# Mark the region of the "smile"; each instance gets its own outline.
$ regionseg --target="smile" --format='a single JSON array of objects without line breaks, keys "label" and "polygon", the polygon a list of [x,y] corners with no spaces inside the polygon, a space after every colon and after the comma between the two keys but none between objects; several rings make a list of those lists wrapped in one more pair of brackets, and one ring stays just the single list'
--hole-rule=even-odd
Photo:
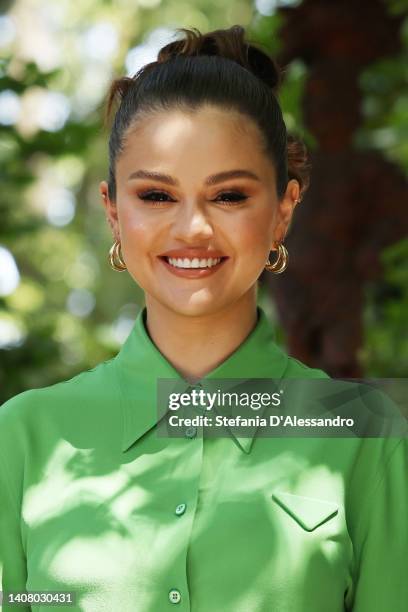
[{"label": "smile", "polygon": [[204,268],[211,267],[217,264],[221,261],[221,258],[211,259],[200,259],[196,258],[192,259],[186,258],[180,259],[182,258],[166,258],[167,262],[176,267],[181,268]]},{"label": "smile", "polygon": [[171,258],[164,256],[160,256],[159,258],[164,264],[167,269],[175,275],[187,278],[200,278],[212,274],[220,268],[229,257],[224,257],[204,259],[195,258],[191,259],[187,258]]}]

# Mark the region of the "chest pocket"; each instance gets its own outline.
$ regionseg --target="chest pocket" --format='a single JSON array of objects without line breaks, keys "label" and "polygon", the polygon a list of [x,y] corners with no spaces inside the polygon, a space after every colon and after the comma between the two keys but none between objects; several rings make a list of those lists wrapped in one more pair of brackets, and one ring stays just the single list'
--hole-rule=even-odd
[{"label": "chest pocket", "polygon": [[272,500],[280,507],[281,511],[286,512],[301,527],[306,531],[311,532],[332,519],[338,514],[339,508],[337,504],[333,502],[329,502],[324,500],[302,496],[282,491],[276,491],[272,493]]}]

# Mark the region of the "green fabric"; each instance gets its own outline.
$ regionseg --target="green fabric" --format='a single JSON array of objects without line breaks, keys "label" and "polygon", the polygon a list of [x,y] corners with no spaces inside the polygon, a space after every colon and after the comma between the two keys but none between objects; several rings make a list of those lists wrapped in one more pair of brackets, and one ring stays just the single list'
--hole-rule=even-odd
[{"label": "green fabric", "polygon": [[[181,378],[148,337],[144,308],[136,319],[132,331],[116,357],[61,383],[20,393],[0,407],[0,571],[3,591],[76,591],[77,603],[73,606],[55,606],[66,610],[140,612],[160,612],[173,609],[198,612],[401,612],[407,608],[408,440],[395,438],[268,438],[255,435],[251,438],[222,437],[166,438],[157,436],[156,384],[158,378]],[[274,331],[264,311],[258,306],[258,324],[238,349],[201,381],[223,378],[329,378],[322,370],[310,368],[285,353],[275,342]],[[3,605],[3,610],[50,610],[48,606],[34,605],[22,607]]]}]

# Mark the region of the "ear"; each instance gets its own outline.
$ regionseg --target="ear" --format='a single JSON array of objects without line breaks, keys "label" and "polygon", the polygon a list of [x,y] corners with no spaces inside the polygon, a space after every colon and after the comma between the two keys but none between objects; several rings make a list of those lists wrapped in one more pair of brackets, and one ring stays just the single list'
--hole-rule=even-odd
[{"label": "ear", "polygon": [[101,204],[105,207],[106,219],[111,229],[114,239],[119,240],[120,236],[119,227],[118,213],[116,203],[109,199],[109,192],[108,185],[107,181],[102,181],[99,186],[99,190],[101,195]]},{"label": "ear", "polygon": [[294,209],[299,202],[300,188],[299,182],[292,178],[288,183],[284,196],[278,201],[277,220],[274,232],[274,241],[271,246],[271,250],[277,250],[274,242],[276,241],[283,242],[287,233],[292,217]]}]

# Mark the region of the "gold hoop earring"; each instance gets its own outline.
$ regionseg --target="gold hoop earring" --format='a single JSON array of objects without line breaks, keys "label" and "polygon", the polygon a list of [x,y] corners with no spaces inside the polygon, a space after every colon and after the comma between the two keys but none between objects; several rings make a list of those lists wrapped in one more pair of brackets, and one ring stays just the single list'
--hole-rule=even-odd
[{"label": "gold hoop earring", "polygon": [[121,250],[121,244],[119,240],[116,240],[110,249],[108,259],[111,266],[115,271],[123,271],[127,269],[125,261],[123,260],[123,256]]},{"label": "gold hoop earring", "polygon": [[265,266],[265,270],[272,272],[276,274],[282,273],[287,267],[289,258],[287,248],[281,243],[275,241],[278,251],[278,256],[276,261],[272,265],[269,260],[269,256]]}]

